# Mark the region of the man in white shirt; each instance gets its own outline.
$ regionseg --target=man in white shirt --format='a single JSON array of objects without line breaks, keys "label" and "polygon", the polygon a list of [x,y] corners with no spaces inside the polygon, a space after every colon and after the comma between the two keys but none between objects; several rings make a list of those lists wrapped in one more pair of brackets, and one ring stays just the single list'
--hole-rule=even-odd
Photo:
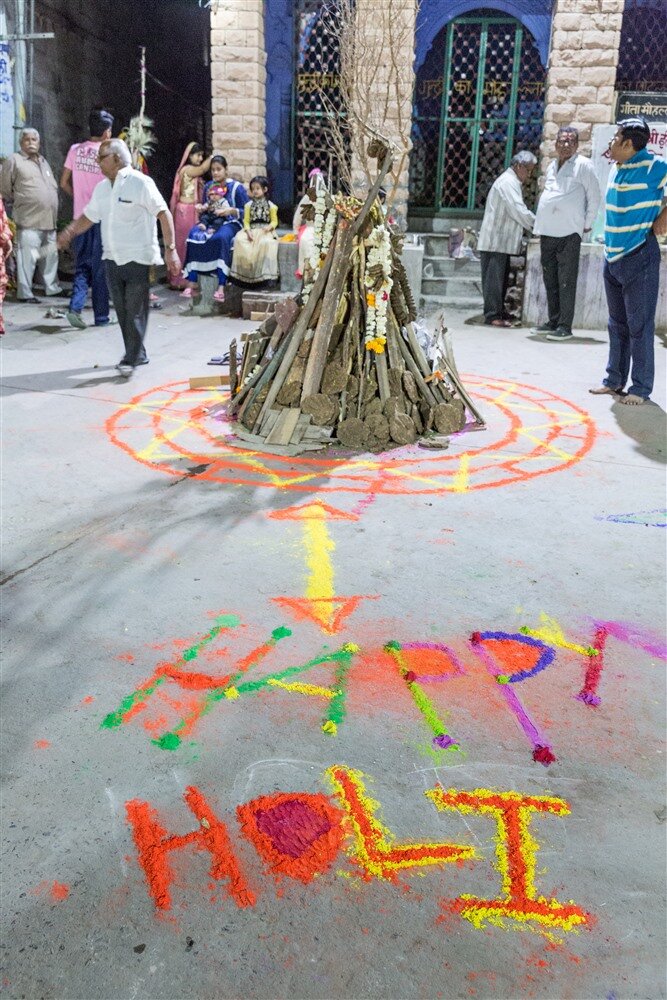
[{"label": "man in white shirt", "polygon": [[534,214],[528,209],[523,200],[522,187],[531,177],[537,161],[535,155],[528,151],[521,151],[513,157],[509,168],[500,175],[490,189],[477,245],[481,260],[485,323],[497,327],[508,327],[512,324],[505,318],[504,303],[508,281],[510,256],[520,253],[523,230],[532,230],[535,219]]},{"label": "man in white shirt", "polygon": [[584,234],[591,231],[600,202],[600,189],[591,161],[577,152],[579,139],[578,131],[571,126],[563,126],[558,132],[556,143],[556,158],[550,163],[546,173],[545,186],[537,207],[534,234],[540,236],[543,277],[547,295],[548,315],[547,322],[535,328],[533,332],[545,335],[547,340],[560,341],[571,339],[575,305],[581,241]]},{"label": "man in white shirt", "polygon": [[144,343],[149,310],[149,267],[162,263],[155,220],[160,222],[165,248],[165,261],[170,274],[177,275],[182,267],[175,246],[173,219],[165,202],[151,178],[133,169],[129,149],[121,139],[112,139],[101,143],[97,159],[105,178],[95,188],[83,214],[66,228],[58,238],[59,249],[67,247],[72,239],[101,222],[102,246],[109,286],[125,344],[125,353],[117,367],[123,375],[130,375],[135,367],[148,363]]}]

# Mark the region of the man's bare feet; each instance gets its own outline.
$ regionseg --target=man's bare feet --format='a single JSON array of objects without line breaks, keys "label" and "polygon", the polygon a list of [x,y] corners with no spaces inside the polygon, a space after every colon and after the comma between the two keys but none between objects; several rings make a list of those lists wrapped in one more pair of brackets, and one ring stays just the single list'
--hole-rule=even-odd
[{"label": "man's bare feet", "polygon": [[622,404],[630,406],[636,406],[644,404],[647,400],[641,397],[630,393],[620,400]]},{"label": "man's bare feet", "polygon": [[612,388],[604,385],[588,389],[590,394],[599,394],[622,395],[622,389],[618,388]]}]

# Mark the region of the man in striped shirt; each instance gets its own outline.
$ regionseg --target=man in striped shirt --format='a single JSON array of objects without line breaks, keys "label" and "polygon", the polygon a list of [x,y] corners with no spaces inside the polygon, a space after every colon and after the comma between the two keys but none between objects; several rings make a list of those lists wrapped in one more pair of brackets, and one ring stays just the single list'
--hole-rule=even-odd
[{"label": "man in striped shirt", "polygon": [[[660,248],[656,238],[667,234],[667,207],[661,207],[666,194],[667,163],[646,149],[650,134],[649,126],[642,117],[617,121],[617,130],[609,145],[610,157],[616,163],[609,175],[606,197],[604,282],[609,314],[608,328],[610,344],[606,377],[601,386],[590,389],[593,394],[622,395],[621,402],[627,405],[640,405],[650,398],[654,379],[654,330],[659,288]],[[627,396],[623,394],[632,363],[632,380]]]}]

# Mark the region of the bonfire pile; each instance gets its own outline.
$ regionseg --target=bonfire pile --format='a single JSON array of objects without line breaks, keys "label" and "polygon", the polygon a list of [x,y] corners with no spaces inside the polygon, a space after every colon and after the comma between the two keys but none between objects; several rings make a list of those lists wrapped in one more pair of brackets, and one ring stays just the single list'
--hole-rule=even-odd
[{"label": "bonfire pile", "polygon": [[227,412],[236,419],[237,436],[258,446],[298,446],[299,451],[318,449],[335,442],[351,450],[374,451],[414,442],[419,438],[450,434],[464,427],[467,395],[460,384],[452,358],[439,357],[435,372],[426,358],[415,333],[416,308],[401,258],[402,238],[388,227],[377,194],[391,163],[391,152],[376,140],[368,149],[378,162],[378,176],[364,203],[352,197],[311,191],[311,217],[314,221],[315,249],[306,267],[300,298],[283,302],[247,341],[239,371],[234,351],[230,352],[231,401]]}]

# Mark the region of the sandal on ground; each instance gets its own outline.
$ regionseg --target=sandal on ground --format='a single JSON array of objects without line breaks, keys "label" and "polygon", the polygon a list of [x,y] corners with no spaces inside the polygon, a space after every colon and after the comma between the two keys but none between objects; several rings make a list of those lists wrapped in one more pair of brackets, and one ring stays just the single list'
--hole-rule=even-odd
[{"label": "sandal on ground", "polygon": [[612,388],[605,385],[602,386],[591,388],[587,391],[592,394],[597,395],[602,395],[606,394],[613,395],[622,395],[624,391],[620,388]]},{"label": "sandal on ground", "polygon": [[180,293],[180,297],[187,299],[191,299],[193,296],[193,289],[188,286]]},{"label": "sandal on ground", "polygon": [[641,405],[649,401],[648,400],[632,393],[628,393],[624,398],[619,401],[621,403],[628,406],[636,406]]},{"label": "sandal on ground", "polygon": [[510,328],[513,324],[507,320],[500,319],[496,319],[491,321],[487,325],[498,328]]}]

